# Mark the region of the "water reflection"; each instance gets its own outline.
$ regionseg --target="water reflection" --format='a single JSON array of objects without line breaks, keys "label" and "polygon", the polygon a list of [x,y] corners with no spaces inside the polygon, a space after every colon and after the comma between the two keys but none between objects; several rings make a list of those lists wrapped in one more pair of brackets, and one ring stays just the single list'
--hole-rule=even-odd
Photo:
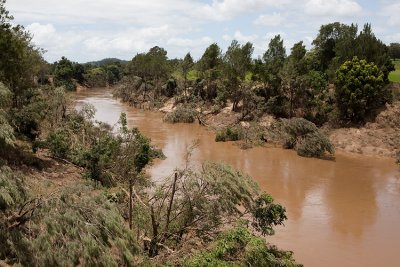
[{"label": "water reflection", "polygon": [[113,124],[118,120],[120,112],[126,112],[129,125],[137,127],[165,152],[167,160],[157,161],[149,170],[149,174],[156,180],[171,173],[175,167],[183,167],[185,150],[195,139],[199,139],[199,146],[192,158],[196,165],[205,160],[222,161],[228,163],[252,176],[262,189],[272,194],[275,199],[287,208],[289,220],[284,228],[279,227],[275,236],[268,238],[271,242],[277,244],[283,248],[293,250],[298,261],[308,266],[375,266],[379,264],[385,266],[400,266],[396,251],[400,245],[400,233],[397,229],[400,222],[400,187],[398,167],[390,160],[338,154],[335,161],[320,160],[300,157],[293,151],[276,148],[256,148],[249,150],[241,150],[231,143],[215,143],[213,133],[196,124],[179,124],[173,125],[163,123],[160,114],[156,113],[136,110],[120,103],[111,97],[111,92],[103,89],[78,93],[76,97],[80,103],[88,102],[95,105],[97,110],[96,119]]}]

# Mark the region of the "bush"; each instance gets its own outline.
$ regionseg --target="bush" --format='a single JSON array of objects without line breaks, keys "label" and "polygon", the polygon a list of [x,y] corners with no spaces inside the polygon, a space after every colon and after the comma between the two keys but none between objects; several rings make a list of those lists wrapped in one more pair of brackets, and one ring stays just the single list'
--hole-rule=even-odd
[{"label": "bush", "polygon": [[239,127],[226,127],[226,128],[222,130],[217,132],[215,140],[217,142],[233,141],[237,141],[243,139],[243,132],[241,128]]},{"label": "bush", "polygon": [[93,188],[80,184],[74,187],[63,189],[60,195],[50,197],[42,200],[41,204],[36,208],[34,217],[30,218],[29,231],[25,231],[21,228],[16,228],[10,231],[5,235],[8,245],[12,252],[7,255],[9,260],[23,266],[134,266],[134,255],[140,251],[132,231],[129,230],[123,218],[114,204],[110,203],[102,192],[94,194]]},{"label": "bush", "polygon": [[270,139],[274,141],[282,144],[284,148],[296,150],[298,155],[308,157],[322,157],[327,152],[332,155],[334,154],[334,147],[328,138],[319,130],[315,124],[302,118],[294,118],[290,119],[284,119],[272,125],[269,130]]},{"label": "bush", "polygon": [[384,106],[385,103],[391,99],[391,93],[385,85],[383,72],[373,63],[369,63],[365,60],[360,60],[355,56],[351,61],[347,61],[337,70],[335,84],[335,95],[341,119],[345,121],[349,121],[355,123],[363,122],[367,116],[371,114],[377,108]]},{"label": "bush", "polygon": [[0,168],[0,211],[3,211],[7,209],[12,208],[20,204],[25,200],[26,196],[26,191],[25,191],[22,177],[19,173],[15,173],[9,168],[4,166]]},{"label": "bush", "polygon": [[47,144],[49,148],[51,155],[55,157],[62,158],[68,158],[68,156],[70,152],[70,141],[65,131],[61,130],[57,130],[59,131],[52,132],[48,135],[47,140]]},{"label": "bush", "polygon": [[173,123],[192,123],[195,121],[198,112],[192,106],[188,105],[179,105],[173,112],[169,113],[165,116],[163,120],[166,122]]},{"label": "bush", "polygon": [[292,252],[279,250],[275,246],[271,246],[266,243],[265,239],[255,236],[247,229],[243,227],[240,227],[224,232],[215,242],[211,244],[211,248],[196,254],[189,259],[185,259],[183,266],[190,267],[223,266],[248,266],[261,267],[265,266],[300,267],[302,265],[295,262]]}]

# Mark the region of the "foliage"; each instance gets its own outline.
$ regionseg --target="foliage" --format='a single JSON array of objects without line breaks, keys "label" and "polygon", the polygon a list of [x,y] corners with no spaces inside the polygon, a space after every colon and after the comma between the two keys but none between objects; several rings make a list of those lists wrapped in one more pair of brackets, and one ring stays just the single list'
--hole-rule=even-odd
[{"label": "foliage", "polygon": [[63,189],[60,195],[55,195],[42,199],[34,211],[34,216],[30,219],[29,229],[23,224],[4,233],[4,228],[0,228],[1,233],[6,237],[7,247],[10,251],[8,258],[9,263],[16,263],[26,266],[74,266],[78,265],[93,266],[117,266],[124,265],[133,266],[133,256],[139,250],[132,232],[126,227],[123,219],[114,205],[108,201],[102,193],[93,196],[90,192],[94,189],[81,185]]},{"label": "foliage", "polygon": [[150,140],[142,135],[137,128],[127,129],[125,114],[121,114],[121,128],[116,132],[109,126],[101,123],[97,125],[89,120],[93,118],[94,110],[90,107],[84,107],[81,111],[69,113],[63,126],[49,133],[45,143],[53,156],[66,159],[86,169],[88,177],[100,182],[105,186],[111,186],[118,182],[125,183],[141,171],[152,159],[163,156],[161,152],[150,145]]},{"label": "foliage", "polygon": [[166,114],[164,118],[162,119],[166,122],[173,123],[181,123],[179,122],[186,123],[193,123],[197,117],[198,113],[191,105],[180,105],[174,109],[171,113]]},{"label": "foliage", "polygon": [[262,238],[255,236],[247,229],[243,227],[237,227],[221,234],[216,241],[211,244],[209,249],[197,253],[190,258],[185,260],[183,266],[189,267],[222,266],[238,266],[253,266],[257,267],[268,266],[297,267],[302,265],[296,263],[292,257],[293,253],[291,252],[279,250],[275,247],[270,245]]},{"label": "foliage", "polygon": [[93,68],[87,71],[84,75],[84,79],[87,85],[88,85],[91,87],[105,87],[107,84],[107,74],[105,69],[99,67],[97,68]]},{"label": "foliage", "polygon": [[4,211],[15,207],[19,205],[25,201],[26,197],[26,190],[23,183],[22,174],[14,172],[9,168],[4,166],[0,168],[0,211]]},{"label": "foliage", "polygon": [[282,142],[284,148],[294,148],[300,156],[311,157],[322,157],[327,152],[333,155],[334,153],[334,147],[327,137],[316,127],[316,125],[302,118],[294,118],[290,119],[284,119],[272,125],[269,130],[270,139],[278,142]]},{"label": "foliage", "polygon": [[320,71],[310,70],[309,72],[302,76],[303,95],[300,97],[304,110],[304,118],[320,126],[328,120],[329,115],[333,109],[334,99],[329,95],[328,88],[327,75]]},{"label": "foliage", "polygon": [[217,132],[215,139],[216,142],[235,141],[237,141],[243,139],[244,136],[243,131],[244,130],[239,127],[226,127],[226,128]]},{"label": "foliage", "polygon": [[270,40],[267,51],[263,54],[263,61],[265,65],[265,75],[262,80],[269,85],[270,95],[272,96],[276,96],[281,83],[281,80],[279,76],[279,73],[282,69],[284,65],[284,62],[286,58],[286,50],[283,45],[283,41],[280,35],[276,35],[275,37]]},{"label": "foliage", "polygon": [[215,43],[208,46],[197,64],[197,68],[199,69],[199,75],[200,77],[197,84],[198,89],[197,90],[199,95],[205,100],[210,100],[214,99],[217,95],[218,85],[218,80],[221,76],[222,56],[222,52],[220,47]]},{"label": "foliage", "polygon": [[250,68],[251,64],[251,60],[252,54],[254,50],[253,45],[249,42],[242,46],[234,39],[231,44],[228,48],[223,58],[224,66],[224,75],[226,79],[225,87],[230,98],[232,100],[233,106],[232,110],[237,112],[239,103],[243,99],[244,91],[249,88],[244,86],[244,84],[246,73]]},{"label": "foliage", "polygon": [[[348,25],[337,22],[320,26],[319,35],[314,39],[312,44],[314,45],[318,54],[319,62],[322,70],[324,71],[329,69],[328,76],[332,76],[334,71],[341,64],[345,61],[349,59],[347,53],[351,53],[351,48],[354,47],[354,41],[356,37],[358,29],[357,25],[352,24]],[[355,55],[350,55],[350,59],[353,56]]]},{"label": "foliage", "polygon": [[24,91],[23,99],[24,99],[22,108],[12,110],[14,113],[12,119],[13,124],[17,132],[27,137],[33,141],[40,135],[41,127],[42,123],[47,123],[51,125],[48,127],[54,127],[61,123],[62,120],[66,113],[67,100],[65,96],[64,88],[56,88],[49,86],[44,86],[39,89],[35,88],[31,88]]},{"label": "foliage", "polygon": [[339,110],[340,118],[345,121],[350,121],[354,123],[358,123],[363,122],[368,115],[369,115],[376,109],[383,106],[386,102],[390,100],[390,93],[384,85],[384,76],[382,71],[373,63],[369,63],[365,60],[361,60],[355,57],[350,61],[345,62],[338,70],[336,74],[337,77],[335,83],[336,88],[335,93],[336,100]]},{"label": "foliage", "polygon": [[67,134],[66,132],[62,130],[57,130],[59,131],[52,132],[48,135],[47,140],[48,145],[50,152],[54,157],[63,158],[68,158],[68,154],[70,150],[70,146]]},{"label": "foliage", "polygon": [[400,59],[400,43],[390,43],[389,48],[389,54],[390,56],[393,60]]},{"label": "foliage", "polygon": [[358,26],[353,24],[349,25],[348,25],[337,22],[321,26],[318,37],[313,42],[317,51],[321,66],[321,70],[326,71],[330,79],[333,80],[335,76],[335,71],[346,61],[352,60],[353,57],[356,56],[369,62],[373,62],[384,74],[383,79],[386,84],[388,82],[387,78],[390,71],[394,69],[389,56],[389,51],[386,45],[378,39],[374,35],[370,24],[365,24],[362,30],[358,34]]},{"label": "foliage", "polygon": [[63,86],[68,90],[74,90],[75,88],[74,79],[73,81],[74,75],[74,66],[73,62],[72,62],[65,57],[64,56],[57,62],[55,62],[54,78],[56,87],[57,86]]},{"label": "foliage", "polygon": [[266,107],[266,111],[276,116],[281,116],[286,117],[287,115],[286,100],[281,91],[281,87],[282,81],[280,73],[283,69],[286,58],[286,50],[280,35],[278,35],[270,40],[267,51],[266,51],[261,59],[256,60],[253,69],[255,75],[253,77],[263,83],[263,87],[258,90],[258,95],[265,98]]},{"label": "foliage", "polygon": [[[256,185],[249,176],[233,169],[229,166],[222,164],[205,162],[199,171],[194,171],[188,166],[183,170],[178,171],[174,176],[170,177],[156,186],[153,194],[139,201],[147,211],[147,217],[152,223],[143,229],[139,225],[139,231],[150,233],[148,248],[150,257],[156,256],[161,248],[166,247],[180,250],[182,244],[193,238],[205,241],[211,240],[225,227],[237,221],[241,218],[246,218],[247,223],[253,222],[256,230],[260,230],[264,234],[273,234],[272,226],[282,224],[286,218],[284,209],[278,204],[262,202],[257,195],[258,190]],[[268,196],[263,194],[261,198]]]},{"label": "foliage", "polygon": [[274,233],[273,226],[282,225],[287,218],[285,214],[286,210],[283,206],[273,203],[274,199],[269,195],[263,192],[256,200],[253,208],[252,213],[254,220],[252,224],[253,227],[264,235],[273,235]]},{"label": "foliage", "polygon": [[34,82],[33,77],[38,74],[39,70],[44,63],[42,56],[41,50],[35,47],[31,42],[31,37],[29,33],[25,31],[23,27],[13,22],[13,18],[5,8],[5,0],[1,0],[0,3],[0,81],[2,82],[11,90],[13,99],[12,105],[15,107],[20,107],[19,98],[26,88],[33,86]]},{"label": "foliage", "polygon": [[8,111],[10,107],[11,97],[11,91],[0,82],[0,149],[4,149],[5,144],[6,145],[11,145],[15,137],[14,136],[14,131],[8,120],[9,116],[7,115],[7,111]]},{"label": "foliage", "polygon": [[181,67],[184,80],[184,86],[183,84],[184,90],[183,94],[184,93],[185,101],[185,103],[188,95],[187,88],[187,86],[188,78],[190,70],[193,68],[194,64],[193,58],[192,57],[190,53],[187,53],[184,58],[181,64]]}]

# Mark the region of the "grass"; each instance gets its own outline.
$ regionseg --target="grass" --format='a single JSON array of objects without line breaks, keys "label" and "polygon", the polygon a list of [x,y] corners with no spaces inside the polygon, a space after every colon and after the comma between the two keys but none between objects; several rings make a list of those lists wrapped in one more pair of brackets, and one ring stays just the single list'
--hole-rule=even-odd
[{"label": "grass", "polygon": [[391,82],[399,82],[400,84],[400,60],[397,60],[393,61],[393,62],[395,66],[395,71],[392,71],[389,75],[389,77],[388,77]]}]

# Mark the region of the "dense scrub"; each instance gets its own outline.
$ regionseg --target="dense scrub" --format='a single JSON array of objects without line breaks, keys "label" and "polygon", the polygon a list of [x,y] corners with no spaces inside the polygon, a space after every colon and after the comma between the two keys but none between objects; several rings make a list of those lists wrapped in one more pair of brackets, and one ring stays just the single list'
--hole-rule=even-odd
[{"label": "dense scrub", "polygon": [[209,250],[199,252],[184,262],[183,266],[190,267],[223,266],[255,266],[259,267],[264,266],[277,266],[298,267],[303,266],[295,262],[292,257],[293,252],[283,251],[265,242],[265,239],[255,236],[246,228],[242,227],[238,227],[221,234],[218,239],[211,244]]},{"label": "dense scrub", "polygon": [[193,106],[194,105],[189,105],[185,104],[187,105],[179,105],[171,112],[166,114],[163,119],[165,122],[174,123],[180,123],[178,122],[187,123],[194,123],[197,118],[199,114],[198,113]]},{"label": "dense scrub", "polygon": [[[115,205],[108,201],[105,195],[100,194],[94,196],[90,195],[93,190],[90,185],[78,184],[71,188],[63,188],[61,192],[48,196],[35,199],[23,207],[31,214],[24,219],[29,220],[29,226],[22,222],[11,224],[9,217],[0,226],[2,244],[0,254],[2,258],[6,257],[9,263],[17,263],[28,266],[43,266],[47,265],[58,266],[92,265],[99,266],[133,266],[133,257],[139,249],[133,234],[129,230]],[[21,206],[24,202],[14,196],[15,206]]]},{"label": "dense scrub", "polygon": [[293,118],[291,119],[284,119],[272,125],[269,131],[271,139],[281,143],[284,148],[292,149],[296,150],[299,155],[309,157],[321,157],[328,153],[332,155],[334,154],[334,147],[329,140],[327,136],[322,133],[313,123],[301,118]]}]

